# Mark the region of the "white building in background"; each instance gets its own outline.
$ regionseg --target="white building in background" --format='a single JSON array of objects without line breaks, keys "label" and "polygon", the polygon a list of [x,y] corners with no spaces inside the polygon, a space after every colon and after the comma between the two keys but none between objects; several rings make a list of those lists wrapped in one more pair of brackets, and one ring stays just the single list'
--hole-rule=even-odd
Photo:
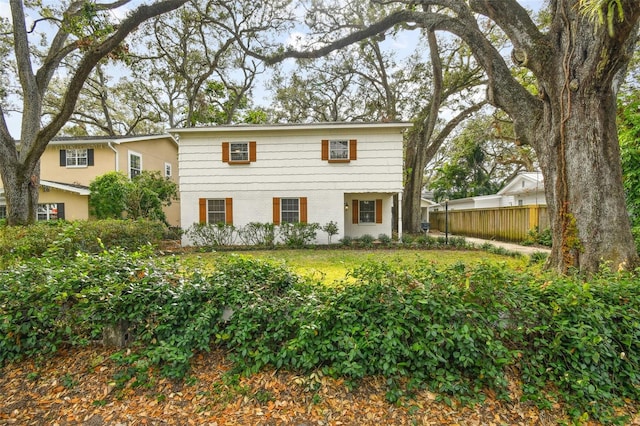
[{"label": "white building in background", "polygon": [[497,194],[506,197],[513,197],[515,206],[536,205],[546,205],[546,201],[544,183],[542,173],[538,172],[521,172],[500,190]]},{"label": "white building in background", "polygon": [[[522,172],[510,181],[496,194],[463,198],[448,201],[448,210],[490,209],[504,207],[510,207],[534,205],[546,205],[546,200],[544,190],[544,182],[541,172]],[[440,203],[430,207],[430,211],[440,211],[444,209],[444,203]]]},{"label": "white building in background", "polygon": [[[381,234],[391,236],[393,231],[403,229],[400,223],[403,185],[403,134],[411,123],[342,123],[262,125],[240,125],[174,129],[169,130],[179,141],[179,172],[182,228],[187,229],[195,223],[225,223],[240,227],[252,222],[269,223],[297,222],[318,223],[322,226],[331,221],[336,222],[339,229],[336,239],[346,236],[356,238],[367,234],[376,237]],[[326,235],[318,231],[318,243],[326,242]]]}]

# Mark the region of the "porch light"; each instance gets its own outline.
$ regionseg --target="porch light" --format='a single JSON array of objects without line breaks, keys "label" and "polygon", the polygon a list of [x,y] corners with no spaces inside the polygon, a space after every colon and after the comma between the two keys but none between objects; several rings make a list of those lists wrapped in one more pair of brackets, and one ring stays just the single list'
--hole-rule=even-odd
[{"label": "porch light", "polygon": [[345,211],[349,210],[349,206],[348,203],[345,202],[344,207]]}]

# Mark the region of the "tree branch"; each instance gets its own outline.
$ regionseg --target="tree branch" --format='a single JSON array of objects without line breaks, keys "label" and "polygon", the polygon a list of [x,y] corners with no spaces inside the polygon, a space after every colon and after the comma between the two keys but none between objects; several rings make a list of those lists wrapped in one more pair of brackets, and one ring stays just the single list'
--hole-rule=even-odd
[{"label": "tree branch", "polygon": [[[150,5],[142,5],[121,22],[115,33],[102,42],[88,49],[81,60],[74,74],[71,78],[64,96],[61,110],[54,116],[49,124],[40,130],[37,136],[36,146],[29,153],[29,162],[35,164],[49,142],[65,124],[73,112],[81,89],[87,79],[97,63],[111,52],[132,32],[143,22],[154,17],[181,7],[187,0],[164,0]],[[15,3],[20,0],[10,0]]]}]

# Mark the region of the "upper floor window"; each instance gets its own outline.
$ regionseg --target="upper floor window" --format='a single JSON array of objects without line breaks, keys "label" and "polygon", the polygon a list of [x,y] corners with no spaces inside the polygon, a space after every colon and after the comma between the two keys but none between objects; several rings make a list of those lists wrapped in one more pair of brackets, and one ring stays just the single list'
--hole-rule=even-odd
[{"label": "upper floor window", "polygon": [[329,160],[345,160],[349,159],[349,145],[347,140],[329,140]]},{"label": "upper floor window", "polygon": [[60,150],[60,166],[65,167],[85,167],[94,165],[94,150],[87,148],[76,148],[74,149],[64,149]]},{"label": "upper floor window", "polygon": [[241,161],[249,161],[249,146],[248,142],[242,142],[240,143],[230,143],[230,161],[234,162]]},{"label": "upper floor window", "polygon": [[169,163],[165,163],[165,176],[166,178],[170,178],[172,175],[172,165]]},{"label": "upper floor window", "polygon": [[256,141],[250,141],[248,142],[222,142],[222,161],[231,164],[248,164],[256,161]]},{"label": "upper floor window", "polygon": [[322,140],[321,150],[322,152],[321,156],[324,161],[339,163],[342,162],[349,162],[357,159],[357,140],[353,139],[349,140],[337,140]]},{"label": "upper floor window", "polygon": [[129,151],[129,177],[132,179],[141,174],[142,170],[142,158],[141,154]]}]

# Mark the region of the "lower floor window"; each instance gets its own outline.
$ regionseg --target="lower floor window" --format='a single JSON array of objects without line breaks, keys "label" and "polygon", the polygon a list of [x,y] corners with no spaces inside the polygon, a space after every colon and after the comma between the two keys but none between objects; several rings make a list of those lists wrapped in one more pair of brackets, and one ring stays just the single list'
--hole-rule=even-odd
[{"label": "lower floor window", "polygon": [[298,198],[281,198],[281,222],[296,223],[300,222],[300,206]]},{"label": "lower floor window", "polygon": [[59,205],[56,203],[51,203],[47,204],[39,204],[37,212],[37,220],[40,221],[62,219],[64,218],[59,210]]},{"label": "lower floor window", "polygon": [[0,219],[6,219],[7,215],[7,209],[6,205],[0,205]]},{"label": "lower floor window", "polygon": [[376,219],[375,208],[376,204],[375,200],[368,200],[364,201],[359,201],[359,223],[375,223]]},{"label": "lower floor window", "polygon": [[226,223],[226,216],[225,199],[208,199],[207,202],[207,219],[208,223],[212,224],[221,223]]}]

